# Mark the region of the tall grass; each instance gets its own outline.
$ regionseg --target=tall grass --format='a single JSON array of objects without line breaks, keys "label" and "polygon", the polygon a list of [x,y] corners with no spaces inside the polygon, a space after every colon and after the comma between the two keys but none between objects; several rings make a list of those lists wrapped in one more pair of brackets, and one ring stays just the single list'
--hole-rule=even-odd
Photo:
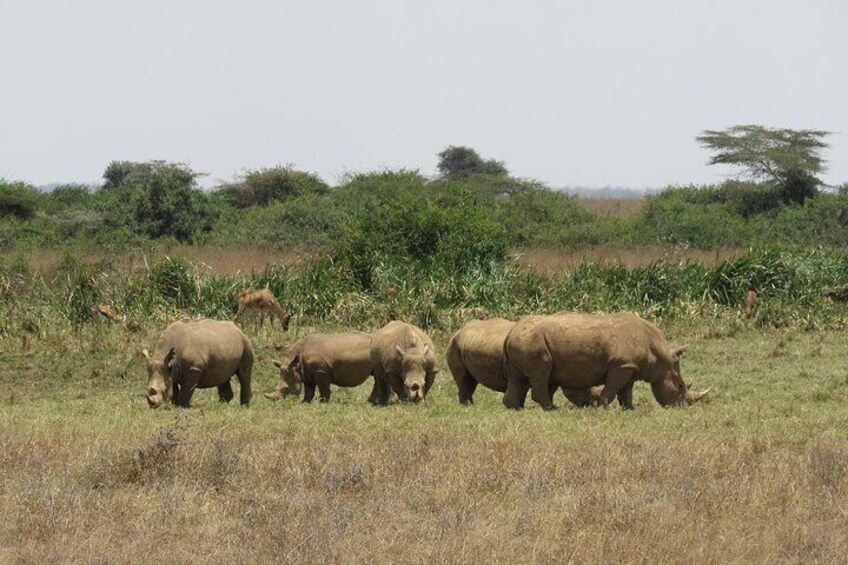
[{"label": "tall grass", "polygon": [[550,313],[563,310],[598,311],[636,311],[652,319],[672,319],[699,316],[735,316],[746,291],[754,288],[760,297],[756,323],[776,327],[843,327],[848,311],[838,299],[848,284],[848,255],[842,252],[757,250],[710,265],[695,261],[660,259],[640,267],[584,261],[570,269],[547,275],[511,262],[494,262],[455,272],[437,265],[426,269],[415,263],[395,260],[373,261],[366,289],[349,266],[323,254],[293,265],[273,265],[246,273],[217,273],[203,263],[168,257],[135,269],[124,269],[105,258],[89,264],[69,256],[50,270],[32,272],[20,258],[0,264],[0,335],[21,336],[53,323],[79,324],[87,319],[89,306],[104,301],[139,322],[149,318],[201,317],[230,318],[235,312],[237,292],[248,288],[267,287],[290,309],[307,321],[371,327],[398,317],[426,327],[451,329],[466,318],[493,315],[516,317],[531,313]]}]

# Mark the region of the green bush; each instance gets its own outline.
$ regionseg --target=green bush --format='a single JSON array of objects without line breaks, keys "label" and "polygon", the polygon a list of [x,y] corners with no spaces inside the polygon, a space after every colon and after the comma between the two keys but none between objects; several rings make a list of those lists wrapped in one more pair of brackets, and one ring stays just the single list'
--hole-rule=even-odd
[{"label": "green bush", "polygon": [[288,167],[276,166],[246,172],[242,180],[237,182],[224,185],[218,189],[226,201],[238,208],[245,208],[253,206],[266,206],[273,202],[310,194],[326,194],[329,190],[328,185],[315,175]]},{"label": "green bush", "polygon": [[38,209],[43,196],[38,190],[21,182],[10,183],[0,179],[0,218],[11,217],[22,219],[28,219],[33,217]]}]

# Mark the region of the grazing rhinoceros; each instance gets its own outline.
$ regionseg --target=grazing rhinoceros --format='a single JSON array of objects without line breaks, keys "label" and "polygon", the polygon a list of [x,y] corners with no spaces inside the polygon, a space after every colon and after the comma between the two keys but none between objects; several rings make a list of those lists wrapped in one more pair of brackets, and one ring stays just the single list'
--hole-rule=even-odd
[{"label": "grazing rhinoceros", "polygon": [[[473,394],[478,384],[498,392],[507,392],[507,379],[504,369],[504,345],[507,335],[516,323],[502,318],[470,321],[452,336],[446,349],[446,361],[458,388],[459,402],[464,405],[473,404]],[[594,406],[598,405],[602,385],[583,390],[562,389],[567,399],[578,407]],[[548,386],[552,396],[556,390],[557,385],[553,382]]]},{"label": "grazing rhinoceros", "polygon": [[327,402],[331,397],[330,385],[353,387],[361,385],[372,373],[372,366],[370,352],[372,338],[369,333],[351,332],[329,334],[313,333],[293,344],[289,363],[273,362],[280,370],[280,379],[274,392],[265,394],[266,398],[274,400],[291,394],[298,395],[305,387],[304,402],[311,402],[314,397],[316,385],[320,393],[320,402]]},{"label": "grazing rhinoceros", "polygon": [[447,364],[457,385],[459,402],[464,405],[473,404],[473,394],[478,384],[499,392],[505,392],[508,387],[503,365],[503,349],[506,336],[516,323],[502,318],[492,318],[485,320],[473,320],[454,333],[449,342],[445,353]]},{"label": "grazing rhinoceros", "polygon": [[370,354],[375,380],[374,390],[369,401],[373,404],[384,405],[388,403],[390,390],[395,392],[400,399],[416,402],[424,399],[434,380],[437,371],[435,349],[432,340],[418,327],[399,321],[392,321],[373,335]]},{"label": "grazing rhinoceros", "polygon": [[145,349],[140,352],[147,364],[148,378],[146,397],[150,407],[157,407],[171,400],[178,405],[188,407],[195,388],[217,387],[220,400],[228,403],[234,396],[230,380],[234,373],[239,379],[241,404],[248,405],[251,398],[251,377],[254,354],[250,340],[234,323],[226,321],[201,320],[188,322],[178,321],[170,324],[162,334],[152,355]]},{"label": "grazing rhinoceros", "polygon": [[664,406],[698,401],[710,390],[698,393],[689,390],[680,375],[679,360],[684,348],[671,348],[655,325],[633,314],[595,314],[561,313],[548,316],[528,316],[517,322],[507,336],[504,348],[508,386],[502,402],[509,408],[522,408],[529,388],[533,399],[545,409],[553,408],[550,390],[552,385],[580,391],[603,385],[598,399],[605,408],[617,395],[624,408],[632,409],[632,386],[637,379],[649,382],[656,400]]}]

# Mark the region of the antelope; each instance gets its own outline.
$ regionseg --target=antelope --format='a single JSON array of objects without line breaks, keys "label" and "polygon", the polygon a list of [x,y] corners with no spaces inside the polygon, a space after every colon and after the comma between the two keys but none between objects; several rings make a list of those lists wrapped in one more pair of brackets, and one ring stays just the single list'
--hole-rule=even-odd
[{"label": "antelope", "polygon": [[258,311],[260,315],[260,329],[263,325],[267,313],[278,318],[283,331],[287,331],[292,314],[283,309],[269,289],[263,289],[242,291],[238,297],[238,309],[234,321],[238,323],[247,311]]},{"label": "antelope", "polygon": [[748,290],[745,295],[744,302],[744,314],[745,318],[751,318],[757,306],[757,295],[756,291],[752,290]]},{"label": "antelope", "polygon": [[91,307],[89,310],[90,317],[95,321],[101,320],[107,323],[117,323],[126,324],[126,315],[119,316],[115,312],[109,305],[103,304],[99,304]]}]

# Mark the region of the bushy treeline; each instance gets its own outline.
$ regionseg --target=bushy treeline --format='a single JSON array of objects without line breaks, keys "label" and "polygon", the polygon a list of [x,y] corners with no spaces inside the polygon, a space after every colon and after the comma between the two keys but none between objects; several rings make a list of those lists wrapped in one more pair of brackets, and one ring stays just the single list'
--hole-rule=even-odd
[{"label": "bushy treeline", "polygon": [[91,264],[70,256],[47,272],[31,273],[22,259],[0,263],[0,338],[39,335],[54,326],[87,324],[90,306],[103,302],[129,317],[129,329],[182,316],[230,318],[235,314],[237,292],[248,288],[267,287],[296,315],[295,323],[308,326],[319,322],[347,327],[374,328],[392,319],[403,319],[428,328],[452,330],[469,319],[494,315],[513,318],[532,313],[552,313],[564,310],[591,311],[636,311],[647,317],[661,320],[719,318],[737,319],[746,290],[755,289],[760,303],[753,322],[769,327],[843,327],[848,320],[848,253],[816,251],[802,252],[758,251],[711,266],[689,261],[660,261],[638,268],[587,262],[557,276],[547,276],[517,268],[510,262],[471,267],[463,271],[418,269],[413,262],[372,265],[365,285],[355,267],[325,255],[290,266],[271,266],[258,273],[228,275],[216,274],[204,265],[167,257],[133,270],[120,269],[106,260]]},{"label": "bushy treeline", "polygon": [[427,178],[415,171],[404,170],[351,174],[332,187],[313,174],[281,166],[248,171],[238,180],[205,192],[197,186],[198,174],[184,164],[163,162],[112,162],[105,171],[101,188],[67,184],[46,194],[25,184],[0,181],[0,250],[99,245],[117,250],[154,241],[224,246],[332,246],[362,278],[367,266],[389,255],[424,263],[445,263],[460,269],[502,258],[508,248],[525,246],[646,245],[681,244],[702,248],[772,244],[841,246],[848,243],[848,184],[833,192],[820,192],[813,178],[800,173],[779,183],[730,181],[714,186],[671,187],[647,199],[641,211],[630,217],[599,216],[583,209],[578,198],[533,181],[511,177],[503,162],[483,159],[471,149],[451,146],[439,154],[439,177]]}]

